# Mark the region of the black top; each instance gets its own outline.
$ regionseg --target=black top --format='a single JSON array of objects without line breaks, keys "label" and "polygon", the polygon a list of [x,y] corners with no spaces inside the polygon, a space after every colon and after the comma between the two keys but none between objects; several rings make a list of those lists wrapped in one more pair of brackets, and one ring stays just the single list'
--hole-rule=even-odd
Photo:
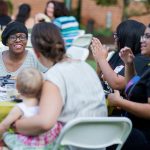
[{"label": "black top", "polygon": [[[130,95],[129,100],[140,103],[148,103],[148,99],[150,96],[150,66],[149,69],[143,74],[139,80],[135,85],[133,84],[128,91],[127,96],[129,92],[130,90]],[[133,115],[129,113],[127,113],[127,117],[128,117],[132,120],[133,126],[133,127],[138,128],[144,132],[144,134],[146,134],[147,135],[149,140],[150,140],[150,119],[148,120],[149,119],[144,119]],[[134,86],[133,88],[131,87]]]},{"label": "black top", "polygon": [[136,55],[136,56],[134,60],[135,67],[137,75],[142,76],[145,71],[149,69],[150,58],[142,55],[140,54]]},{"label": "black top", "polygon": [[[150,61],[150,58],[148,57],[146,57],[140,54],[137,54],[135,57],[134,61],[135,67],[137,74],[137,75],[141,76],[149,67],[148,65]],[[121,59],[118,52],[116,52],[109,61],[109,63],[112,69],[119,75],[124,76],[125,66],[124,68],[124,63]],[[112,90],[109,86],[107,82],[106,80],[106,82],[102,82],[102,83],[104,90],[111,92],[112,92]],[[124,95],[124,90],[121,90],[120,92],[123,97]]]},{"label": "black top", "polygon": [[[137,74],[137,75],[141,76],[148,68],[148,63],[150,62],[150,58],[142,55],[141,54],[137,54],[135,57],[134,61],[135,67]],[[113,70],[114,70],[118,67],[120,66],[124,66],[124,64],[119,55],[117,51],[112,57],[109,62],[109,63]],[[118,72],[116,73],[123,76],[124,76],[124,72],[125,68],[124,67]],[[119,70],[118,68],[117,70]]]},{"label": "black top", "polygon": [[1,16],[0,17],[0,25],[2,26],[6,26],[11,20],[11,18],[9,16],[3,15]]},{"label": "black top", "polygon": [[[116,70],[115,72],[120,75],[124,76],[124,63],[121,59],[118,52],[115,52],[115,53],[111,58],[108,63],[109,63],[109,64],[113,70],[117,69]],[[121,68],[119,67],[122,66]]]}]

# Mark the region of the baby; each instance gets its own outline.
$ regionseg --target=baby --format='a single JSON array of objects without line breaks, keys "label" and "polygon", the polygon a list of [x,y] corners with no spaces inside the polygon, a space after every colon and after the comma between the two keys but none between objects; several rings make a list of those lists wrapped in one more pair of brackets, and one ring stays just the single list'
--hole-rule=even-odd
[{"label": "baby", "polygon": [[13,135],[13,139],[10,137],[15,133],[6,132],[16,120],[22,117],[30,117],[37,114],[39,110],[39,106],[38,105],[43,83],[44,81],[42,75],[38,70],[31,68],[26,68],[19,73],[16,80],[16,87],[22,98],[23,102],[16,104],[15,106],[10,112],[7,116],[0,124],[0,135],[3,136],[3,139],[6,145],[11,149],[17,148],[18,146],[23,149],[29,149],[33,147],[36,149],[37,148],[45,149],[45,147],[47,147],[55,140],[59,133],[62,127],[61,123],[56,123],[54,127],[49,131],[38,136],[25,136],[16,134],[17,141]]}]

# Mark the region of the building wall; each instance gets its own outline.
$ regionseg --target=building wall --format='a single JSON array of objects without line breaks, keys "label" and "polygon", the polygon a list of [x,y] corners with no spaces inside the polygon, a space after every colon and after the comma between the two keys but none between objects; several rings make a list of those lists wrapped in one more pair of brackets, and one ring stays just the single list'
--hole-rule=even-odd
[{"label": "building wall", "polygon": [[30,4],[32,9],[31,14],[31,16],[33,16],[37,13],[39,12],[43,12],[43,11],[45,7],[45,3],[46,5],[47,0],[12,0],[14,9],[13,10],[13,16],[15,16],[17,14],[18,8],[20,4],[25,3]]},{"label": "building wall", "polygon": [[118,24],[120,23],[122,15],[122,6],[119,2],[119,5],[116,6],[106,7],[98,5],[97,6],[94,0],[86,0],[86,2],[83,0],[82,9],[82,19],[84,20],[82,20],[84,24],[86,24],[89,18],[90,19],[94,19],[95,23],[95,27],[99,27],[104,28],[106,25],[106,16],[108,12],[112,13],[112,29],[115,29]]},{"label": "building wall", "polygon": [[[122,14],[122,9],[123,3],[122,5],[122,0],[118,0],[119,4],[116,6],[107,7],[96,5],[95,1],[93,0],[82,0],[82,4],[81,19],[81,23],[85,25],[86,25],[89,19],[93,19],[95,23],[95,28],[105,28],[106,24],[106,16],[108,12],[111,12],[112,14],[112,30],[115,30],[116,26],[121,22]],[[43,12],[45,7],[45,5],[48,0],[12,0],[13,2],[14,7],[13,16],[15,16],[16,15],[18,6],[22,3],[27,3],[31,5],[32,9],[31,15],[34,17],[35,14],[39,12]],[[132,17],[132,19],[138,20],[142,22],[147,25],[149,22],[150,24],[150,14],[147,15],[139,17]],[[72,6],[74,10],[77,6],[78,0],[72,0]],[[136,3],[136,10],[139,6],[140,8],[137,10],[141,10],[140,11],[144,9],[143,6],[140,6]],[[135,9],[135,4],[134,4],[130,6],[132,11],[134,7]],[[58,1],[62,1],[64,0],[60,0]]]}]

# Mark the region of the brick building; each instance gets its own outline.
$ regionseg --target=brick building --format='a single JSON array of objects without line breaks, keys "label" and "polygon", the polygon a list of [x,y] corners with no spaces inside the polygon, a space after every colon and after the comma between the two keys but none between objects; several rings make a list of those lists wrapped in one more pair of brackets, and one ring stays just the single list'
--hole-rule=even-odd
[{"label": "brick building", "polygon": [[[82,0],[81,9],[81,23],[85,25],[86,25],[89,19],[93,19],[95,23],[95,28],[105,28],[106,24],[106,16],[108,12],[111,12],[112,14],[112,27],[111,25],[112,30],[115,30],[116,26],[121,22],[122,15],[122,11],[123,5],[122,0],[118,0],[118,5],[107,7],[96,5],[95,1],[93,0]],[[31,5],[32,9],[32,11],[31,15],[34,17],[35,14],[39,12],[43,12],[44,10],[45,5],[48,0],[12,0],[14,8],[13,13],[14,17],[17,12],[17,9],[19,5],[23,3],[27,3]],[[132,17],[132,19],[138,20],[142,22],[147,25],[149,22],[150,24],[150,14],[147,15],[138,17]],[[145,9],[142,4],[135,2],[130,6],[130,10],[133,11],[133,9],[137,9],[141,11],[145,11]],[[73,9],[77,7],[77,4],[78,0],[72,0],[72,7]],[[62,1],[64,0],[59,0]]]}]

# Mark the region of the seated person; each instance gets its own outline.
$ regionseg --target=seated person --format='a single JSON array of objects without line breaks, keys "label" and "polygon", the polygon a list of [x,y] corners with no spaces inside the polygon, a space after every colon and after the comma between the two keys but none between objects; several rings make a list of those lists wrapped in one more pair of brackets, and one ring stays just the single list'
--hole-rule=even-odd
[{"label": "seated person", "polygon": [[0,0],[0,30],[3,30],[7,24],[11,21],[11,18],[8,14],[8,5],[6,1],[2,0]]},{"label": "seated person", "polygon": [[128,20],[121,22],[118,26],[114,35],[115,43],[117,47],[117,51],[115,53],[108,62],[106,58],[107,58],[109,49],[105,46],[101,44],[101,43],[97,38],[93,38],[91,47],[94,58],[97,63],[100,70],[99,74],[100,78],[103,82],[104,88],[105,91],[111,92],[115,89],[120,90],[121,95],[124,96],[124,90],[126,85],[124,68],[125,68],[124,64],[119,55],[120,50],[125,46],[127,46],[131,48],[135,57],[134,61],[137,72],[137,73],[140,77],[148,68],[148,64],[150,60],[149,58],[141,55],[141,50],[140,39],[143,34],[145,29],[145,25],[144,24],[134,20]]},{"label": "seated person", "polygon": [[69,12],[64,3],[62,2],[55,1],[53,0],[49,0],[46,5],[45,10],[45,14],[51,19],[53,23],[57,25],[59,28],[63,38],[65,42],[65,47],[68,48],[71,46],[72,42],[79,34],[79,24],[75,17],[74,16],[70,16]]},{"label": "seated person", "polygon": [[[86,117],[100,117],[107,116],[107,110],[104,92],[100,81],[96,73],[91,66],[86,63],[85,61],[75,60],[66,56],[64,43],[61,35],[57,26],[52,23],[42,22],[35,25],[32,30],[31,40],[36,54],[41,63],[50,69],[44,74],[45,78],[45,82],[43,83],[43,87],[40,99],[39,108],[39,113],[36,115],[29,118],[21,118],[15,122],[16,132],[25,135],[38,135],[45,132],[50,130],[58,120],[64,124],[75,118]],[[14,135],[14,139],[18,135]]]},{"label": "seated person", "polygon": [[[55,140],[59,133],[62,127],[61,123],[56,123],[52,129],[45,133],[38,135],[40,136],[36,136],[30,137],[32,136],[27,136],[19,135],[16,137],[17,139],[12,138],[12,134],[14,133],[6,132],[16,120],[22,117],[29,117],[33,116],[38,113],[39,109],[38,104],[39,106],[39,99],[42,88],[43,82],[43,78],[41,73],[37,70],[33,68],[26,68],[19,72],[19,73],[16,80],[16,85],[17,89],[21,95],[23,102],[16,104],[16,106],[12,109],[8,115],[0,124],[0,135],[3,135],[3,138],[6,145],[11,149],[15,149],[19,146],[19,149],[28,149],[33,147],[34,149],[38,148],[43,149],[45,148],[50,149],[50,147],[51,143]],[[15,143],[13,142],[16,141]]]},{"label": "seated person", "polygon": [[4,51],[0,52],[0,76],[3,76],[10,75],[15,78],[21,70],[28,67],[32,67],[37,69],[42,72],[44,72],[48,69],[45,67],[40,63],[39,62],[33,52],[31,51],[26,50],[26,46],[28,38],[28,31],[24,24],[23,24],[19,22],[15,21],[10,23],[9,23],[3,31],[1,36],[3,45],[8,46],[8,47],[9,48]]},{"label": "seated person", "polygon": [[[125,76],[126,82],[128,82],[126,90],[127,97],[126,99],[121,97],[118,91],[114,91],[116,92],[108,95],[109,104],[114,107],[118,107],[126,111],[125,116],[126,116],[131,119],[133,125],[133,129],[125,145],[124,146],[123,150],[141,149],[148,150],[150,149],[150,112],[149,114],[150,106],[150,67],[144,72],[142,76],[138,77],[136,71],[133,60],[135,59],[134,55],[130,47],[125,47],[123,48],[122,48],[119,54],[121,58],[125,64],[125,72],[126,72]],[[150,57],[150,48],[149,46],[150,42],[149,37],[150,39],[150,24],[146,29],[144,35],[141,39],[141,54]],[[150,60],[149,63],[150,65]]]},{"label": "seated person", "polygon": [[18,74],[21,70],[25,68],[32,67],[37,69],[41,72],[44,72],[48,69],[42,65],[37,59],[35,55],[32,51],[33,50],[26,50],[26,46],[28,38],[28,31],[24,24],[20,23],[21,22],[13,21],[15,22],[10,22],[6,27],[2,33],[1,39],[2,37],[2,43],[6,46],[8,46],[4,51],[0,52],[0,76],[9,76],[14,79],[15,79]]}]

